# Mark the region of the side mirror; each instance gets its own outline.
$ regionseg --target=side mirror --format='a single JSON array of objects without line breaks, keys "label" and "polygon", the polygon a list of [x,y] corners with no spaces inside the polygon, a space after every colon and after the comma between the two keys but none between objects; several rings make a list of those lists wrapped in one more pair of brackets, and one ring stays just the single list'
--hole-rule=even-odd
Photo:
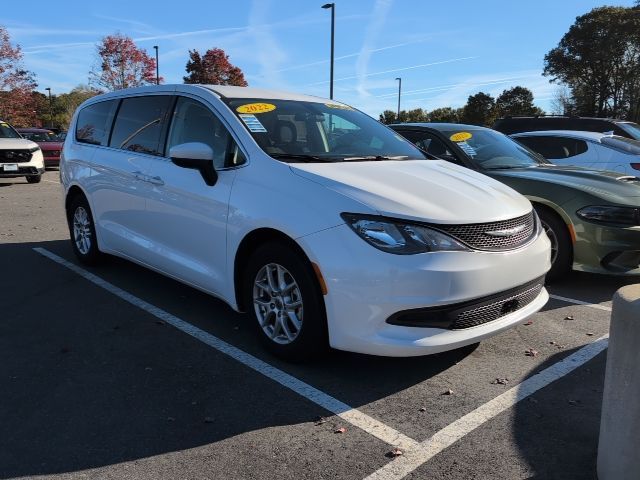
[{"label": "side mirror", "polygon": [[213,164],[214,154],[213,150],[209,145],[199,142],[192,142],[188,143],[180,144],[170,148],[169,155],[173,163],[178,166],[184,168],[194,169],[199,171],[207,185],[212,186],[217,182],[218,176]]}]

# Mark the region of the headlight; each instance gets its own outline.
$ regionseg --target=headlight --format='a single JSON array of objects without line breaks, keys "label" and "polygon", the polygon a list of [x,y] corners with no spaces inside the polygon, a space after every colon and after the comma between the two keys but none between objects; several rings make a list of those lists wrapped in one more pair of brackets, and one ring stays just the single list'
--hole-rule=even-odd
[{"label": "headlight", "polygon": [[640,225],[640,208],[612,206],[589,206],[581,209],[576,212],[579,217],[585,220],[598,223],[612,224],[633,226]]},{"label": "headlight", "polygon": [[36,146],[29,149],[30,154],[31,153],[32,153],[36,152],[40,150],[40,147],[38,146]]},{"label": "headlight", "polygon": [[436,251],[469,251],[467,247],[452,237],[430,228],[416,224],[406,223],[387,218],[343,213],[342,217],[353,230],[363,239],[373,246],[386,252],[403,255],[422,253]]}]

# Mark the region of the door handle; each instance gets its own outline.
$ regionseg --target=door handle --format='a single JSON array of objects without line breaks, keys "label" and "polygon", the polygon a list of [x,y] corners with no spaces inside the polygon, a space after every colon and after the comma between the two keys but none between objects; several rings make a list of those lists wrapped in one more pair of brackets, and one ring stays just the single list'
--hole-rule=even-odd
[{"label": "door handle", "polygon": [[164,185],[165,183],[159,176],[155,176],[153,177],[147,176],[145,180],[150,183],[154,184],[155,185]]}]

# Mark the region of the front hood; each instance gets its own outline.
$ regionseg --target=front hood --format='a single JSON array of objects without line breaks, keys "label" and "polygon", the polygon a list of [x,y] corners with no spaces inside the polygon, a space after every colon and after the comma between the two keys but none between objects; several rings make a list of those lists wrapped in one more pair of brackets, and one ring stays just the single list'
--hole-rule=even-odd
[{"label": "front hood", "polygon": [[410,160],[406,161],[377,161],[325,163],[289,164],[293,173],[321,184],[328,188],[360,202],[376,210],[382,215],[436,223],[456,224],[465,223],[481,223],[509,219],[526,214],[532,209],[529,201],[506,185],[474,171],[443,161]]},{"label": "front hood", "polygon": [[61,150],[64,143],[60,142],[37,142],[39,146],[40,146],[42,150]]},{"label": "front hood", "polygon": [[34,142],[26,139],[20,138],[0,138],[0,150],[31,149],[39,146]]},{"label": "front hood", "polygon": [[[626,204],[630,197],[640,197],[640,179],[614,172],[594,170],[584,168],[567,166],[546,165],[535,167],[486,172],[497,178],[518,178],[523,180],[534,181],[544,184],[553,184],[569,188],[579,192],[587,193],[614,203]],[[541,192],[545,185],[541,185]]]}]

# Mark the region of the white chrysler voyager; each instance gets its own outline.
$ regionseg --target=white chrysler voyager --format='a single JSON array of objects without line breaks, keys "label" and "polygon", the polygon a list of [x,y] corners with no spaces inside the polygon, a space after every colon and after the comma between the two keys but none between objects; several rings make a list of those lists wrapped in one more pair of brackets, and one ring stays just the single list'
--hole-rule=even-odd
[{"label": "white chrysler voyager", "polygon": [[385,356],[410,356],[441,352],[477,342],[520,323],[541,308],[548,299],[543,280],[550,266],[550,244],[529,201],[503,184],[468,169],[440,160],[426,161],[422,153],[387,127],[348,105],[321,98],[242,87],[185,85],[165,85],[117,91],[90,99],[78,108],[65,143],[60,167],[73,250],[82,262],[93,264],[105,253],[129,259],[222,299],[238,311],[247,311],[267,349],[287,359],[303,359],[326,347]]}]

